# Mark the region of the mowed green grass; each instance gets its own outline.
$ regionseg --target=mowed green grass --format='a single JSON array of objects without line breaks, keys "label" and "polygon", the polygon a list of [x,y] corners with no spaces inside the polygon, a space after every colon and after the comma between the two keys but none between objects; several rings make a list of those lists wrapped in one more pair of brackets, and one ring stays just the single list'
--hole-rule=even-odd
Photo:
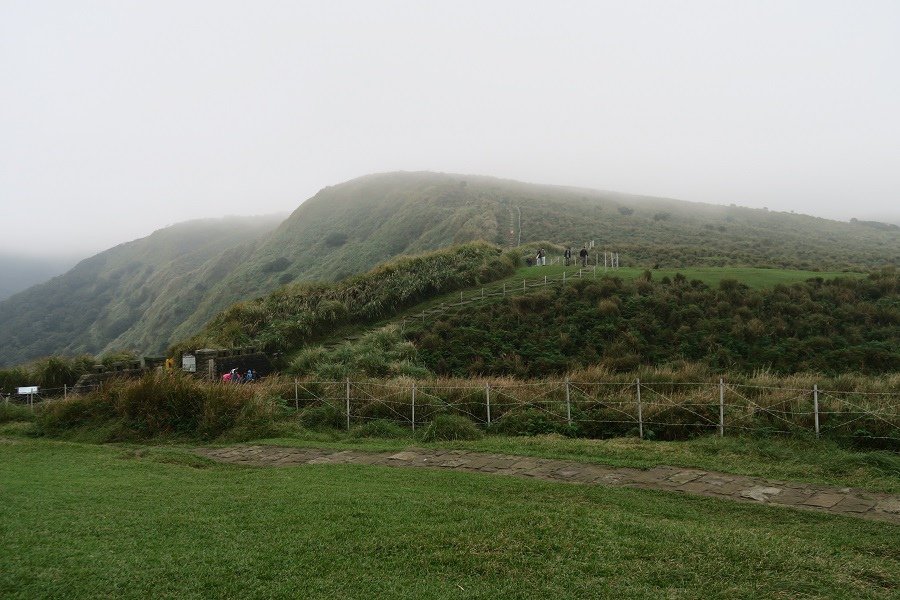
[{"label": "mowed green grass", "polygon": [[895,598],[900,585],[900,529],[889,524],[646,491],[570,485],[475,474],[353,466],[311,466],[284,468],[248,468],[209,464],[182,451],[162,448],[140,449],[6,438],[0,444],[0,596],[7,598],[546,598],[782,598],[811,597]]}]

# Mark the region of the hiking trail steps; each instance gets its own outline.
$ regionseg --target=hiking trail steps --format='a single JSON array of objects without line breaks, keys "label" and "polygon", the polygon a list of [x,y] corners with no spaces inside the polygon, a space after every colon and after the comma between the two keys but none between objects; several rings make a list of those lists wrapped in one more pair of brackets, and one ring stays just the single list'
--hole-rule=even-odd
[{"label": "hiking trail steps", "polygon": [[492,474],[587,485],[597,485],[676,492],[749,503],[770,505],[877,520],[900,526],[900,495],[809,483],[787,482],[697,469],[660,465],[646,470],[572,461],[459,450],[410,448],[400,452],[378,452],[253,445],[195,449],[197,454],[218,462],[257,467],[271,467],[328,464],[372,465],[393,467],[442,469],[462,472]]}]

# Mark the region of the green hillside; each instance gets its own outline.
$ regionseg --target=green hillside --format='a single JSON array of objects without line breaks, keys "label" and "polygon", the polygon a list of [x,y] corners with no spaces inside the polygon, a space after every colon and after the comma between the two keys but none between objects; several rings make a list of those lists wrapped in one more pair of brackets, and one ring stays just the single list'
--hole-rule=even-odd
[{"label": "green hillside", "polygon": [[522,243],[551,240],[558,244],[578,245],[595,239],[597,251],[606,248],[618,250],[622,265],[675,267],[694,266],[746,266],[820,270],[866,270],[900,262],[900,234],[805,216],[577,189],[536,185],[485,177],[429,173],[389,173],[363,177],[324,189],[307,201],[239,262],[228,255],[206,265],[196,276],[201,295],[168,295],[117,344],[157,348],[196,333],[218,312],[237,301],[255,298],[293,281],[332,281],[365,271],[396,256],[418,253],[481,239],[507,248],[518,241],[520,210]]},{"label": "green hillside", "polygon": [[[0,336],[0,365],[20,362],[48,353],[131,349],[144,354],[158,352],[201,331],[209,320],[235,302],[261,297],[286,284],[304,281],[334,281],[365,271],[389,259],[481,239],[505,247],[543,240],[576,246],[594,240],[598,251],[614,249],[625,267],[670,269],[690,267],[764,267],[818,271],[865,271],[900,263],[900,232],[799,215],[562,187],[529,184],[478,176],[428,173],[390,173],[367,176],[321,190],[272,231],[242,221],[224,241],[157,257],[152,241],[135,241],[133,260],[129,244],[87,260],[65,276],[0,304],[3,332]],[[121,253],[122,264],[106,264]]]},{"label": "green hillside", "polygon": [[154,310],[154,306],[164,297],[194,291],[194,273],[215,257],[245,251],[253,246],[246,246],[275,227],[281,218],[269,216],[192,221],[160,230],[147,237],[115,247],[81,262],[65,274],[15,295],[0,304],[0,364],[13,364],[51,354],[99,353],[116,341]]}]

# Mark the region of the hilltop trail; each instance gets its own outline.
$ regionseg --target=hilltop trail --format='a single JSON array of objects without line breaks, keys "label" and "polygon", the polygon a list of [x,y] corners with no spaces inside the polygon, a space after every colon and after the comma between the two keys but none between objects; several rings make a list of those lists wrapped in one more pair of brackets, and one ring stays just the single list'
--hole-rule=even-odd
[{"label": "hilltop trail", "polygon": [[436,468],[461,472],[494,474],[559,482],[623,487],[683,493],[757,504],[765,504],[882,521],[900,526],[900,495],[813,484],[785,482],[695,469],[661,466],[646,470],[550,459],[455,450],[410,448],[401,452],[371,452],[352,450],[309,449],[272,446],[234,446],[221,448],[203,448],[195,450],[197,454],[218,462],[258,467],[334,464],[341,464]]}]

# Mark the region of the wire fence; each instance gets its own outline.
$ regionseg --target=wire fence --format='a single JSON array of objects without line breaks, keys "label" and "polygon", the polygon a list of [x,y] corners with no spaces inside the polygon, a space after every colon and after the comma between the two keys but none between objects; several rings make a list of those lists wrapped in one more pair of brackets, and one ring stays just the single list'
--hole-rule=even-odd
[{"label": "wire fence", "polygon": [[[538,433],[555,431],[577,436],[597,438],[632,436],[649,439],[683,439],[710,433],[721,436],[740,433],[855,439],[882,448],[900,450],[900,390],[884,392],[784,387],[719,382],[620,382],[561,380],[497,380],[481,383],[407,380],[312,381],[296,379],[284,383],[278,393],[287,405],[299,412],[323,408],[338,416],[346,429],[375,420],[388,420],[413,429],[426,426],[439,414],[461,415],[484,427],[510,433]],[[76,388],[67,386],[41,389],[35,394],[3,396],[2,401],[30,406],[71,396]],[[77,387],[77,394],[102,388],[102,383]]]},{"label": "wire fence", "polygon": [[[552,285],[564,285],[569,282],[586,278],[596,278],[601,275],[615,272],[619,267],[596,265],[581,267],[577,267],[573,265],[573,270],[569,272],[564,270],[561,275],[552,276],[546,275],[542,277],[523,278],[520,286],[517,281],[504,282],[498,285],[485,286],[474,292],[459,291],[459,301],[442,301],[400,319],[402,330],[409,321],[425,323],[430,317],[442,315],[453,309],[471,305],[496,298],[516,295],[520,293],[526,293],[531,289],[543,288]],[[549,264],[558,263],[562,259],[558,258]],[[534,266],[533,269],[538,270],[540,266]]]},{"label": "wire fence", "polygon": [[883,393],[773,387],[717,382],[646,382],[530,381],[447,386],[419,381],[295,381],[293,404],[298,411],[324,406],[343,414],[345,427],[384,418],[414,429],[427,425],[437,414],[458,414],[491,429],[518,431],[525,429],[564,431],[575,435],[598,438],[635,435],[641,438],[682,439],[704,434],[753,433],[859,439],[881,447],[900,449],[900,391]]}]

